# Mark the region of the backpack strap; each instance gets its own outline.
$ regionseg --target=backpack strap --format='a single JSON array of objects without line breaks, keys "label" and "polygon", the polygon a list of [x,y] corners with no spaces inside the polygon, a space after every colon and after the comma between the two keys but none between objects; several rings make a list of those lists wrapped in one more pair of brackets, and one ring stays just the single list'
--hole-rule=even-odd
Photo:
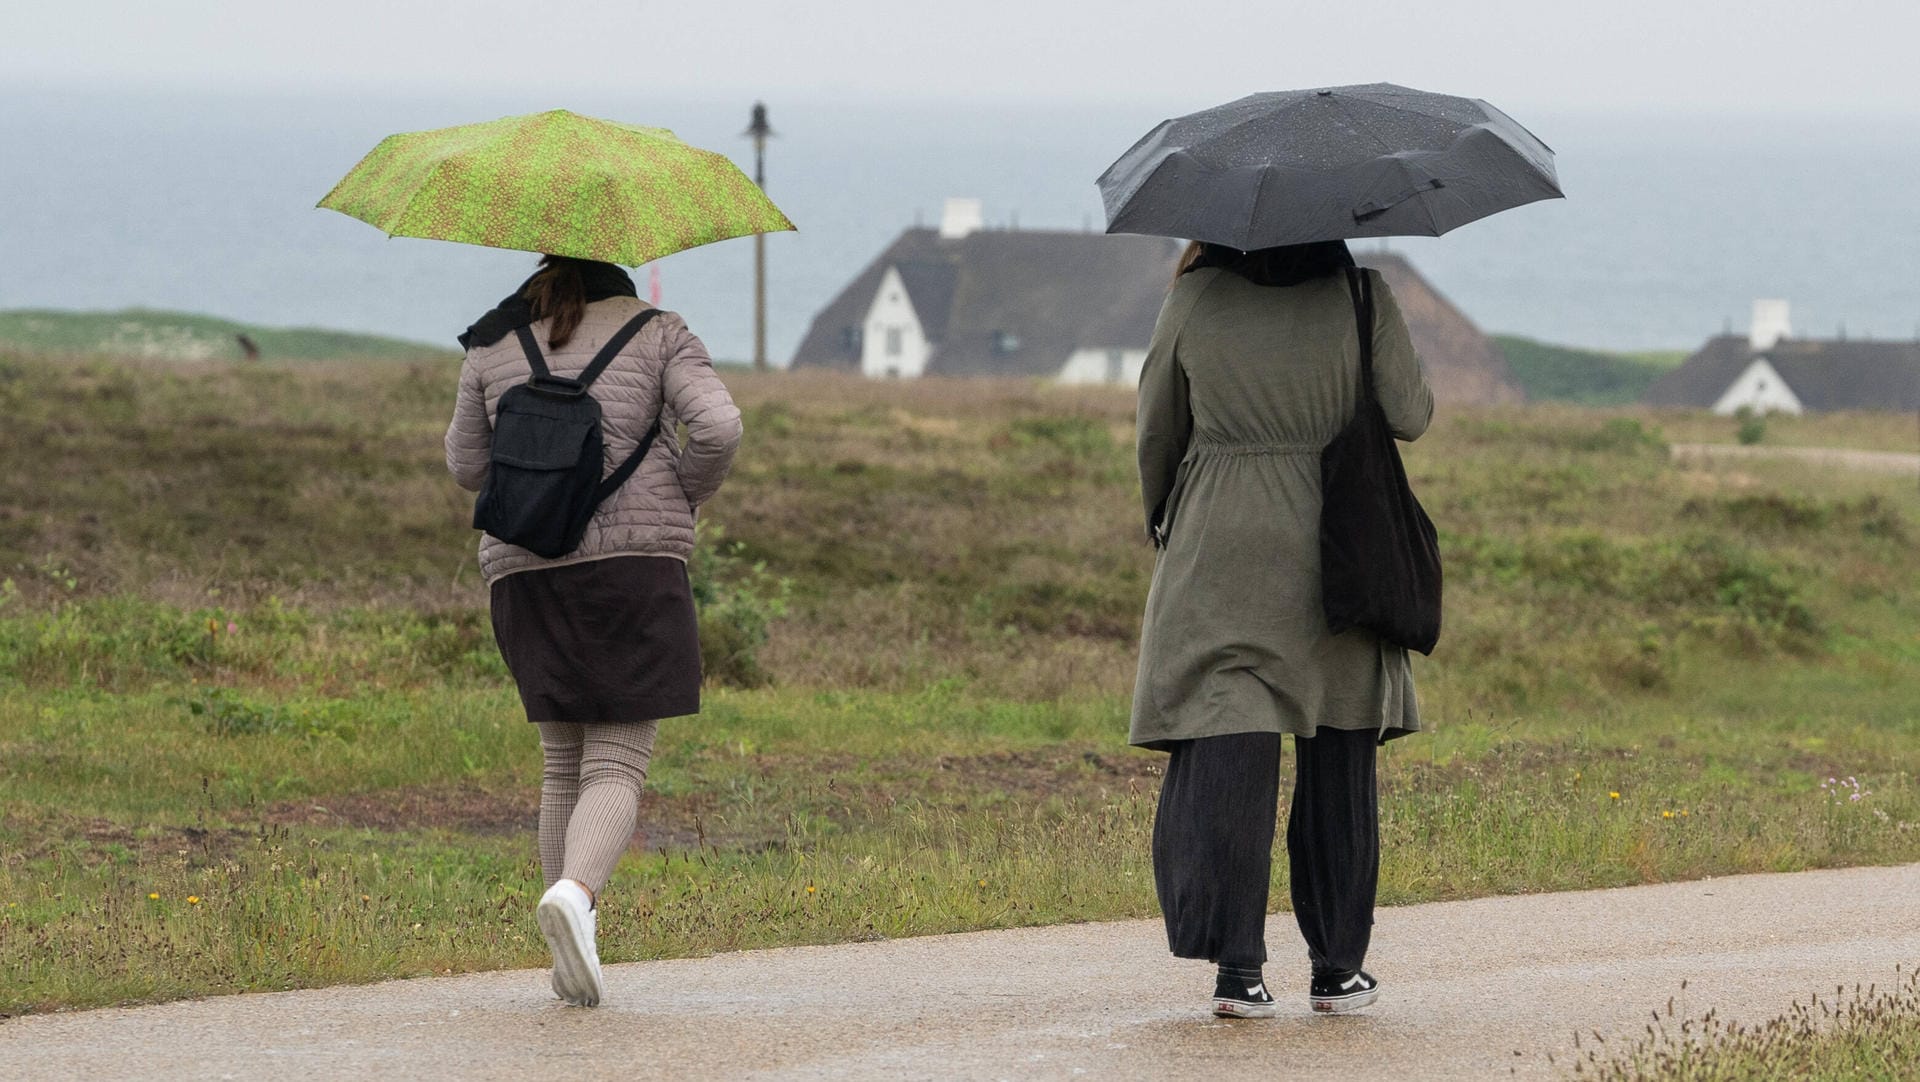
[{"label": "backpack strap", "polygon": [[595,498],[596,505],[611,496],[635,473],[655,441],[661,429],[661,421],[657,418],[634,450],[613,472],[604,479],[596,489]]},{"label": "backpack strap", "polygon": [[[639,331],[661,311],[657,308],[648,308],[631,319],[612,335],[597,353],[586,368],[576,379],[583,389],[591,385],[605,370]],[[527,324],[514,328],[535,378],[544,380],[551,378],[536,336]]]},{"label": "backpack strap", "polygon": [[[661,418],[664,413],[665,370],[662,371],[662,403],[654,421],[633,452],[598,486],[595,496],[596,504],[605,500],[620,488],[637,470],[661,431]],[[632,319],[610,338],[579,378],[583,386],[591,384],[641,329],[661,311],[657,308],[649,308]]]},{"label": "backpack strap", "polygon": [[529,326],[523,325],[515,328],[515,332],[521,344],[535,379],[545,380],[550,378],[550,373],[546,365],[536,337]]},{"label": "backpack strap", "polygon": [[612,362],[639,331],[656,316],[660,314],[660,309],[650,307],[631,319],[610,337],[586,368],[577,378],[583,387],[590,386]]}]

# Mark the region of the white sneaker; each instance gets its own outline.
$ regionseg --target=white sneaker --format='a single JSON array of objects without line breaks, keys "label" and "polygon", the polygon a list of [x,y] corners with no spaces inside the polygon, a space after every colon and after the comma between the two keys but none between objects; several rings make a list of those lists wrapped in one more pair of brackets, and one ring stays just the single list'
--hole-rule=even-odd
[{"label": "white sneaker", "polygon": [[574,881],[563,879],[546,891],[536,908],[537,923],[550,948],[553,959],[553,987],[556,995],[570,1004],[578,1006],[596,1006],[604,993],[604,984],[595,941],[597,922],[590,895]]}]

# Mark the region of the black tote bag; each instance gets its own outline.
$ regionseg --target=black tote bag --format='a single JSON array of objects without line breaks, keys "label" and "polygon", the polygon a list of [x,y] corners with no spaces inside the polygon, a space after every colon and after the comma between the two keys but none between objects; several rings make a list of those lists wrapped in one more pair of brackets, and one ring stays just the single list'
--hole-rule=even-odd
[{"label": "black tote bag", "polygon": [[1323,504],[1319,528],[1324,614],[1334,635],[1359,627],[1403,648],[1430,655],[1437,643],[1441,624],[1442,576],[1435,528],[1411,491],[1395,439],[1373,388],[1372,348],[1374,313],[1371,279],[1365,270],[1350,269],[1347,274],[1360,335],[1360,387],[1354,416],[1322,451],[1321,470]]}]

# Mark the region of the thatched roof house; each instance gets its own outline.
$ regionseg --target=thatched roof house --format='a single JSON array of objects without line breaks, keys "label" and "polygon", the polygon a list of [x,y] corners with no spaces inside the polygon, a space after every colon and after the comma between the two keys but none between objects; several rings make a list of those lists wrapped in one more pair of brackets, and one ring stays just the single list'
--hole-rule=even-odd
[{"label": "thatched roof house", "polygon": [[1364,252],[1355,254],[1356,262],[1379,271],[1405,316],[1415,350],[1420,357],[1437,401],[1452,405],[1494,405],[1523,403],[1526,395],[1514,381],[1501,348],[1417,272],[1406,258],[1396,253]]},{"label": "thatched roof house", "polygon": [[[1136,383],[1181,243],[1166,238],[1051,231],[983,230],[977,201],[950,201],[940,229],[908,229],[856,276],[816,317],[792,359],[793,367],[831,367],[872,377],[967,376],[1035,377],[1078,383]],[[1397,255],[1368,253],[1357,258],[1382,272],[1407,316],[1415,344],[1440,400],[1452,403],[1519,402],[1500,350]]]},{"label": "thatched roof house", "polygon": [[1920,342],[1837,339],[1798,339],[1790,336],[1785,301],[1757,301],[1753,329],[1748,335],[1719,335],[1710,339],[1677,368],[1651,385],[1643,399],[1648,405],[1711,410],[1724,416],[1742,410],[1792,413],[1861,410],[1920,411]]}]

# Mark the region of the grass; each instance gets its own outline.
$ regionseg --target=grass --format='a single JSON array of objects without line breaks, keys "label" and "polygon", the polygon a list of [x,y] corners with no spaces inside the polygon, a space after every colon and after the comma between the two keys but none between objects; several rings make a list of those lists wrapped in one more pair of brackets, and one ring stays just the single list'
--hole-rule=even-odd
[{"label": "grass", "polygon": [[0,311],[0,348],[43,354],[130,356],[164,360],[238,360],[244,356],[237,337],[244,334],[253,340],[264,358],[276,360],[329,360],[345,357],[394,360],[446,357],[451,351],[412,341],[314,328],[269,328],[189,313],[139,309],[106,312],[24,309]]},{"label": "grass", "polygon": [[1554,345],[1519,336],[1497,334],[1494,339],[1507,361],[1511,374],[1532,402],[1556,401],[1588,406],[1612,407],[1636,404],[1654,381],[1683,362],[1688,351],[1609,352]]},{"label": "grass", "polygon": [[[0,1014],[540,963],[530,920],[538,751],[493,649],[463,496],[445,480],[439,449],[455,368],[446,362],[237,366],[0,356],[0,454],[18,466],[0,478]],[[1138,621],[1151,568],[1131,472],[1131,399],[1123,393],[1008,383],[868,383],[823,376],[729,374],[749,432],[732,480],[702,516],[709,540],[694,572],[713,671],[702,716],[664,726],[635,845],[605,895],[604,948],[613,960],[1154,913],[1146,841],[1162,758],[1123,746]],[[1796,462],[1677,468],[1664,441],[1695,418],[1541,407],[1448,415],[1407,456],[1414,483],[1442,529],[1449,602],[1443,647],[1415,671],[1430,732],[1389,746],[1382,761],[1386,903],[1920,858],[1920,763],[1909,673],[1920,656],[1920,498],[1902,478],[1819,474]],[[1806,419],[1799,434],[1835,444],[1879,437],[1870,420]],[[1836,803],[1821,782],[1854,775],[1872,796]]]},{"label": "grass", "polygon": [[1591,1044],[1574,1064],[1573,1077],[1610,1082],[1759,1082],[1766,1079],[1799,1082],[1890,1082],[1911,1078],[1920,1057],[1920,971],[1896,969],[1893,987],[1837,987],[1831,997],[1814,996],[1804,1003],[1796,1002],[1788,1013],[1754,1026],[1728,1022],[1710,1013],[1702,1018],[1675,1019],[1672,1001],[1639,1038],[1617,1053]]}]

